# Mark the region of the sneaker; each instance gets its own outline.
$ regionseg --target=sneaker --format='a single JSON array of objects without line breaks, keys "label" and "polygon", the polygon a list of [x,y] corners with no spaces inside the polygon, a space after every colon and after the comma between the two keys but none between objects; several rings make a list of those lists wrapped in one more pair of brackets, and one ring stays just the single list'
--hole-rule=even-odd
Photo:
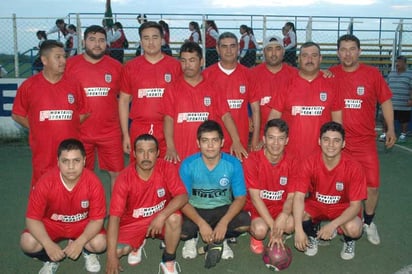
[{"label": "sneaker", "polygon": [[406,142],[406,133],[401,133],[401,135],[399,137],[399,142]]},{"label": "sneaker", "polygon": [[212,243],[207,245],[207,251],[205,257],[205,268],[210,268],[216,266],[217,262],[218,264],[221,258],[222,258],[223,248],[223,243]]},{"label": "sneaker", "polygon": [[332,240],[336,237],[338,233],[337,229],[335,229],[332,234],[330,239],[329,240],[321,239],[318,240],[318,245],[321,246],[328,246],[330,245]]},{"label": "sneaker", "polygon": [[167,274],[179,274],[177,273],[181,272],[180,265],[175,261],[169,261],[167,262],[161,262],[159,265],[159,270],[158,274],[162,274],[160,273]]},{"label": "sneaker", "polygon": [[250,250],[255,254],[262,254],[264,250],[264,248],[263,241],[255,239],[252,235],[250,238]]},{"label": "sneaker", "polygon": [[38,273],[39,274],[55,274],[58,268],[59,264],[58,262],[44,262],[44,264],[43,266]]},{"label": "sneaker", "polygon": [[314,256],[316,255],[318,251],[318,247],[319,241],[317,238],[310,236],[308,238],[309,243],[304,253],[305,255],[310,256]]},{"label": "sneaker", "polygon": [[354,258],[355,256],[355,243],[357,243],[353,240],[349,241],[344,241],[342,250],[340,254],[342,259],[345,260],[350,260]]},{"label": "sneaker", "polygon": [[364,224],[363,227],[365,233],[366,231],[368,241],[373,244],[375,245],[379,245],[380,243],[380,238],[377,229],[376,225],[372,222],[370,225]]},{"label": "sneaker", "polygon": [[232,259],[234,258],[234,254],[232,250],[228,244],[226,239],[225,241],[224,239],[223,244],[222,260],[223,259],[225,260]]},{"label": "sneaker", "polygon": [[379,137],[379,141],[381,142],[385,142],[386,140],[386,133],[382,133]]},{"label": "sneaker", "polygon": [[196,258],[197,254],[197,246],[198,238],[192,238],[192,239],[185,241],[182,250],[182,255],[184,259],[192,259]]},{"label": "sneaker", "polygon": [[138,264],[142,261],[142,252],[144,252],[144,247],[146,240],[144,240],[144,241],[140,247],[136,250],[132,250],[128,255],[128,264],[134,266]]},{"label": "sneaker", "polygon": [[85,267],[88,272],[90,272],[95,273],[100,271],[101,267],[97,254],[92,254],[94,253],[87,254],[84,252],[83,251],[83,256],[85,259]]}]

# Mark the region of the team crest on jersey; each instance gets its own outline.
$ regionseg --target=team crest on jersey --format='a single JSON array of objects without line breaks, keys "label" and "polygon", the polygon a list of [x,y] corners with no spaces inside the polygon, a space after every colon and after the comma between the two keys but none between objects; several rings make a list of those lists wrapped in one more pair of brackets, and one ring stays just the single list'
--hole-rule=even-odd
[{"label": "team crest on jersey", "polygon": [[112,75],[107,73],[105,75],[105,79],[106,83],[111,83],[112,79]]},{"label": "team crest on jersey", "polygon": [[287,177],[285,176],[281,176],[279,180],[280,184],[280,185],[285,186],[287,183]]},{"label": "team crest on jersey", "polygon": [[166,73],[164,76],[164,78],[165,82],[170,83],[172,79],[172,77],[170,73]]},{"label": "team crest on jersey", "polygon": [[73,104],[75,101],[74,95],[70,93],[68,95],[68,102],[69,104]]},{"label": "team crest on jersey", "polygon": [[327,93],[325,92],[321,92],[320,95],[320,99],[323,103],[324,102],[327,100]]},{"label": "team crest on jersey", "polygon": [[360,95],[364,95],[365,89],[363,86],[358,86],[357,89],[357,94]]},{"label": "team crest on jersey", "polygon": [[228,185],[229,183],[229,179],[226,177],[224,177],[219,180],[219,184],[224,187]]},{"label": "team crest on jersey", "polygon": [[81,201],[81,207],[84,208],[88,208],[89,206],[89,201],[87,200],[83,200],[85,201]]},{"label": "team crest on jersey", "polygon": [[240,93],[243,94],[246,92],[246,88],[245,85],[241,85],[239,88]]},{"label": "team crest on jersey", "polygon": [[165,189],[163,188],[161,188],[157,190],[157,194],[160,199],[162,197],[165,196]]},{"label": "team crest on jersey", "polygon": [[336,190],[341,191],[343,191],[344,187],[344,184],[341,182],[337,182],[336,185]]},{"label": "team crest on jersey", "polygon": [[207,96],[205,97],[204,98],[204,105],[208,107],[211,105],[211,97]]}]

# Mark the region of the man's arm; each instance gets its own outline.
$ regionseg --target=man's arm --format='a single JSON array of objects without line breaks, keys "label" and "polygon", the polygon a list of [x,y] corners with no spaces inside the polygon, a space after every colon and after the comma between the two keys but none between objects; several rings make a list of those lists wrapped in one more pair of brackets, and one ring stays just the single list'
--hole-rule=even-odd
[{"label": "man's arm", "polygon": [[233,219],[243,208],[245,204],[246,200],[246,196],[236,196],[225,215],[222,217],[216,226],[213,233],[213,237],[215,241],[222,241],[224,240],[228,225]]},{"label": "man's arm", "polygon": [[22,126],[29,129],[30,128],[29,125],[29,121],[27,117],[25,117],[11,113],[13,114],[11,115],[12,119]]},{"label": "man's arm", "polygon": [[232,140],[232,146],[230,149],[232,154],[234,153],[237,158],[241,161],[243,156],[244,157],[248,158],[248,154],[247,151],[243,146],[240,141],[240,139],[238,131],[230,112],[227,112],[222,116],[222,120]]},{"label": "man's arm", "polygon": [[86,114],[81,114],[80,117],[80,123],[82,123],[91,115],[88,113]]},{"label": "man's arm", "polygon": [[337,123],[342,124],[343,120],[342,122],[342,111],[340,110],[336,111],[332,111],[331,113],[331,117],[332,121],[336,122]]},{"label": "man's arm", "polygon": [[108,223],[107,232],[107,256],[106,273],[111,274],[117,274],[120,272],[118,271],[123,271],[123,269],[121,269],[120,262],[117,253],[117,242],[119,231],[120,217],[110,215]]},{"label": "man's arm", "polygon": [[251,103],[252,117],[253,129],[251,143],[251,149],[252,151],[256,151],[260,149],[259,143],[260,125],[261,121],[260,110],[259,100]]},{"label": "man's arm", "polygon": [[393,107],[391,99],[387,100],[381,104],[382,111],[386,125],[387,125],[386,140],[385,144],[387,148],[391,148],[395,143],[396,142],[396,138],[394,126],[394,118]]},{"label": "man's arm", "polygon": [[268,121],[274,119],[280,119],[282,115],[282,113],[272,108],[270,112],[268,117]]},{"label": "man's arm", "polygon": [[293,214],[295,226],[295,246],[298,250],[303,251],[305,250],[308,243],[308,240],[302,225],[304,213],[304,205],[305,193],[297,191],[294,195],[293,202]]},{"label": "man's arm", "polygon": [[265,204],[261,198],[260,197],[260,190],[258,189],[249,188],[249,192],[251,200],[253,204],[253,205],[259,214],[259,215],[265,222],[268,226],[270,230],[272,230],[274,226],[274,220],[268,210]]},{"label": "man's arm", "polygon": [[130,153],[131,149],[130,139],[129,132],[128,124],[129,112],[129,106],[132,96],[126,93],[122,92],[120,92],[119,101],[119,116],[121,129],[122,133],[123,143],[123,151],[128,154]]},{"label": "man's arm", "polygon": [[165,157],[163,158],[167,161],[175,163],[180,162],[181,160],[175,147],[174,138],[174,122],[172,117],[168,115],[164,115],[164,125],[163,123],[164,130],[164,134],[167,148]]}]

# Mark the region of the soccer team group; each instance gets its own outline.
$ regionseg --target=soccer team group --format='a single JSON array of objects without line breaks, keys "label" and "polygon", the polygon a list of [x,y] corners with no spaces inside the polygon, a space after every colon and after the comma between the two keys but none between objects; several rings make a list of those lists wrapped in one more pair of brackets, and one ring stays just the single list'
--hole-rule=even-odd
[{"label": "soccer team group", "polygon": [[[299,51],[299,70],[282,62],[285,51],[282,40],[276,36],[269,36],[263,43],[264,63],[250,69],[238,63],[239,43],[235,34],[225,31],[214,41],[220,60],[203,70],[202,48],[195,42],[187,41],[181,47],[178,60],[161,53],[162,28],[157,22],[145,22],[138,28],[144,54],[123,65],[106,54],[107,42],[105,29],[98,25],[89,26],[84,33],[84,53],[67,59],[62,43],[49,39],[41,45],[40,54],[44,70],[23,82],[17,91],[11,118],[28,129],[33,171],[26,220],[26,228],[21,235],[20,246],[25,254],[45,262],[39,273],[55,273],[62,259],[84,256],[86,269],[90,272],[99,272],[101,268],[97,255],[106,251],[106,273],[117,273],[123,270],[119,259],[125,255],[130,265],[140,264],[145,238],[160,238],[164,249],[159,269],[165,273],[179,273],[180,268],[176,261],[176,252],[179,242],[183,241],[182,258],[191,260],[198,255],[198,244],[205,243],[205,268],[213,267],[222,259],[235,258],[229,242],[247,231],[250,235],[250,250],[257,254],[264,252],[265,247],[284,246],[285,239],[294,233],[294,246],[309,256],[317,255],[319,241],[329,241],[339,233],[344,239],[340,257],[345,260],[354,259],[356,242],[364,231],[371,244],[378,245],[381,241],[373,220],[378,200],[379,168],[375,128],[376,103],[380,103],[387,128],[385,145],[390,148],[396,141],[391,98],[392,94],[381,74],[376,68],[359,63],[360,43],[356,36],[349,34],[340,37],[337,44],[337,53],[341,63],[325,71],[319,70],[322,59],[319,45],[313,42],[303,43]],[[96,154],[100,169],[109,171],[111,191],[109,215],[106,225],[106,201],[104,187],[94,172]],[[124,153],[130,155],[130,164],[125,168]],[[213,43],[213,37],[206,33],[207,44]]]}]

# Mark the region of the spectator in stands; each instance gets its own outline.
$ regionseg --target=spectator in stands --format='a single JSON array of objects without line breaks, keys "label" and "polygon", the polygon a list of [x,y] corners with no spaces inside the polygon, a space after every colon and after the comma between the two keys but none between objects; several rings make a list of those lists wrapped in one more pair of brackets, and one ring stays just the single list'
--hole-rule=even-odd
[{"label": "spectator in stands", "polygon": [[64,21],[64,19],[57,19],[54,26],[46,33],[48,35],[54,33],[58,33],[59,37],[59,40],[61,40],[60,33],[65,39],[68,33],[68,26]]},{"label": "spectator in stands", "polygon": [[[404,56],[398,56],[396,60],[396,70],[390,72],[387,78],[388,83],[391,90],[393,94],[393,99],[392,99],[394,111],[394,120],[398,120],[401,126],[401,133],[399,137],[399,142],[405,142],[408,130],[408,126],[411,119],[412,78],[412,71],[407,69],[407,58]],[[384,133],[380,136],[380,140],[384,141],[386,138],[386,132],[387,130],[386,123],[384,123]]]},{"label": "spectator in stands", "polygon": [[160,20],[158,23],[162,26],[163,32],[162,46],[161,48],[162,52],[166,53],[167,55],[172,56],[172,52],[170,46],[170,33],[169,26],[164,20]]},{"label": "spectator in stands", "polygon": [[187,41],[198,43],[200,44],[202,42],[201,39],[201,33],[200,28],[198,23],[194,21],[191,21],[189,24],[189,29],[191,32],[189,39]]},{"label": "spectator in stands", "polygon": [[241,36],[239,44],[239,59],[241,64],[247,67],[254,67],[256,64],[256,42],[252,33],[251,34],[251,30],[248,26],[244,25],[240,25],[240,32]]},{"label": "spectator in stands", "polygon": [[115,22],[112,30],[110,29],[107,30],[107,39],[110,44],[110,56],[118,61],[123,64],[124,56],[124,45],[126,38],[123,28],[122,24],[119,22]]},{"label": "spectator in stands", "polygon": [[218,55],[216,47],[217,46],[217,42],[219,38],[218,28],[213,20],[207,20],[205,21],[206,25],[206,66],[207,67],[218,62]]},{"label": "spectator in stands", "polygon": [[297,66],[296,61],[297,41],[296,31],[295,26],[292,22],[287,22],[284,27],[285,29],[286,34],[284,34],[283,43],[284,41],[285,52],[284,61],[291,65],[296,67]]},{"label": "spectator in stands", "polygon": [[68,26],[68,35],[66,35],[66,45],[65,43],[66,50],[68,57],[69,57],[73,56],[77,54],[78,42],[78,38],[76,26],[72,24],[71,24],[69,25]]},{"label": "spectator in stands", "polygon": [[[138,22],[139,25],[140,23],[140,25],[148,21],[147,18],[146,14],[139,14],[136,18]],[[141,44],[139,40],[137,43],[136,56],[139,56],[143,54],[141,48]]]},{"label": "spectator in stands", "polygon": [[[33,70],[33,74],[35,74],[41,71],[42,71],[43,67],[43,64],[42,64],[39,52],[38,51],[34,59],[32,70]],[[47,40],[47,35],[45,31],[43,31],[39,30],[38,32],[37,30],[36,37],[38,38],[39,42],[37,47],[34,47],[34,49],[39,50],[43,42]]]}]

